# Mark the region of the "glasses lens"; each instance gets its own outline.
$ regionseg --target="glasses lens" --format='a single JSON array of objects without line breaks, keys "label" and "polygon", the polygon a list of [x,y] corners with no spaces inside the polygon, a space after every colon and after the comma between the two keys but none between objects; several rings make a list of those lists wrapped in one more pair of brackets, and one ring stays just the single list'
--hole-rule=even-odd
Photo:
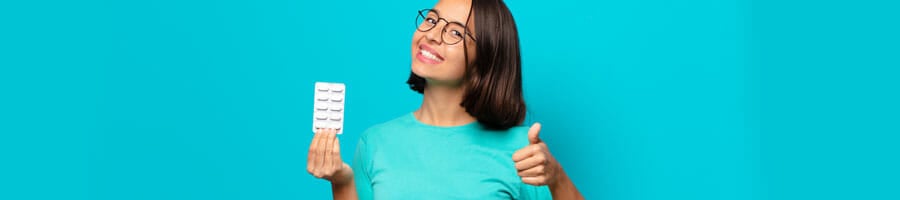
[{"label": "glasses lens", "polygon": [[457,43],[461,41],[465,35],[465,28],[462,26],[456,23],[449,23],[444,29],[442,37],[443,37],[444,41],[445,42],[449,44],[453,44]]},{"label": "glasses lens", "polygon": [[416,28],[420,31],[427,31],[435,27],[437,23],[438,18],[437,15],[429,10],[421,10],[423,11],[419,11],[419,15],[417,16],[416,23],[418,27]]}]

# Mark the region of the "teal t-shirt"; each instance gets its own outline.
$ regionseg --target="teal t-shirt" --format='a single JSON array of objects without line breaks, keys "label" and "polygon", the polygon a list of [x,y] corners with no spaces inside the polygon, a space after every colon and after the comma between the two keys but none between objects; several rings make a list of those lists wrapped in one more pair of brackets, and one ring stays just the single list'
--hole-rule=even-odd
[{"label": "teal t-shirt", "polygon": [[428,125],[420,122],[411,113],[396,119],[371,127],[362,134],[352,163],[352,167],[360,199],[551,199],[551,194],[546,186],[534,186],[523,183],[517,174],[512,157],[513,152],[528,145],[527,133],[528,127],[520,126],[501,131],[484,129],[479,123],[475,122],[466,125],[446,127]]}]

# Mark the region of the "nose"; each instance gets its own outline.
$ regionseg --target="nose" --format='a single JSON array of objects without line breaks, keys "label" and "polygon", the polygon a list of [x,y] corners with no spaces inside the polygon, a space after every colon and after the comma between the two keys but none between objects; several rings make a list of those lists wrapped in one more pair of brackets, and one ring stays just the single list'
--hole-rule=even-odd
[{"label": "nose", "polygon": [[443,43],[441,35],[443,34],[443,28],[448,24],[444,22],[444,26],[441,26],[441,21],[444,21],[442,20],[438,20],[438,21],[431,30],[425,32],[425,37],[431,42],[435,44],[438,44]]}]

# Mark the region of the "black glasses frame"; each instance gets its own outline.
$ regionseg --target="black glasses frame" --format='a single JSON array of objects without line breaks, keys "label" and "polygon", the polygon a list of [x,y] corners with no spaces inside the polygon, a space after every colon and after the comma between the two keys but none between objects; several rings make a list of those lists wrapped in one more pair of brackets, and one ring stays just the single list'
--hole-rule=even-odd
[{"label": "black glasses frame", "polygon": [[[441,41],[449,45],[452,45],[464,40],[464,38],[452,43],[447,43],[444,38],[444,34],[447,30],[448,25],[452,23],[461,26],[464,30],[464,34],[470,37],[473,41],[477,41],[468,29],[468,27],[459,22],[454,21],[452,22],[444,18],[441,18],[438,12],[432,9],[423,9],[418,11],[418,15],[416,19],[417,25],[416,23],[417,28],[416,29],[421,32],[426,32],[431,30],[438,26],[437,23],[430,27],[426,29],[421,29],[421,25],[427,17],[427,13],[433,12],[437,17],[437,21],[438,23],[442,20],[447,23],[441,30]],[[421,24],[419,21],[420,17],[422,20]]]}]

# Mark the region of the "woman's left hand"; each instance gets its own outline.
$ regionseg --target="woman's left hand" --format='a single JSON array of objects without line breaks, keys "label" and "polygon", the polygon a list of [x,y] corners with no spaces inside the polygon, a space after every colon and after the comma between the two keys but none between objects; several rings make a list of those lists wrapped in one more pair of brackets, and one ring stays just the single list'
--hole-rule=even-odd
[{"label": "woman's left hand", "polygon": [[528,132],[529,145],[516,151],[512,157],[519,175],[524,183],[537,186],[554,184],[558,179],[561,168],[559,164],[551,154],[546,144],[538,137],[541,127],[540,123],[535,123],[530,128]]}]

